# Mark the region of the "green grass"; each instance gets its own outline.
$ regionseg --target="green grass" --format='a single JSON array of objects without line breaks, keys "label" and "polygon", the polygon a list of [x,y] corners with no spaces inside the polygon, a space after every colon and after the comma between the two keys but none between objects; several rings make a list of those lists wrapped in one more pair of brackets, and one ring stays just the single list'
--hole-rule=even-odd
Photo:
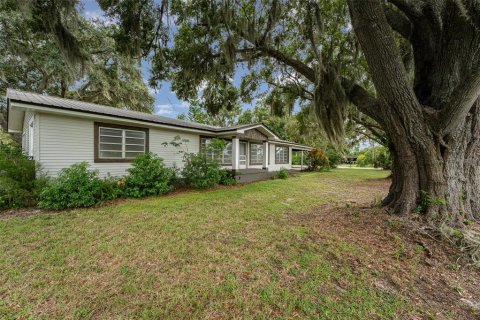
[{"label": "green grass", "polygon": [[354,243],[323,241],[313,236],[309,223],[302,223],[300,217],[316,206],[329,202],[342,203],[348,194],[362,192],[366,200],[375,200],[368,192],[355,190],[354,185],[367,179],[387,177],[387,172],[372,170],[353,170],[344,169],[323,173],[310,173],[285,180],[266,181],[233,188],[202,192],[193,192],[143,200],[131,200],[105,207],[0,220],[0,318],[139,318],[143,319],[160,318],[180,319],[229,318],[259,319],[276,318],[360,319],[369,318],[397,318],[407,306],[404,298],[379,291],[371,285],[368,275],[352,269],[346,261],[334,257],[362,255]]}]

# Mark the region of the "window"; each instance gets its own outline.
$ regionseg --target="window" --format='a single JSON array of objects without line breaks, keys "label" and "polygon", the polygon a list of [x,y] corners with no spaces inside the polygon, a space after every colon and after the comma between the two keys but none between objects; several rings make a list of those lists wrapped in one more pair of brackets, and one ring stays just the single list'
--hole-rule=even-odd
[{"label": "window", "polygon": [[224,150],[220,152],[208,147],[212,139],[213,138],[201,138],[201,149],[204,150],[206,155],[208,159],[215,159],[222,165],[232,165],[232,142],[230,141],[225,140],[226,144]]},{"label": "window", "polygon": [[263,165],[264,152],[262,144],[254,143],[250,143],[250,165]]},{"label": "window", "polygon": [[289,149],[288,147],[280,146],[276,146],[275,149],[275,163],[278,164],[288,164],[289,162]]},{"label": "window", "polygon": [[95,123],[95,162],[129,162],[139,155],[148,151],[148,129],[102,124]]}]

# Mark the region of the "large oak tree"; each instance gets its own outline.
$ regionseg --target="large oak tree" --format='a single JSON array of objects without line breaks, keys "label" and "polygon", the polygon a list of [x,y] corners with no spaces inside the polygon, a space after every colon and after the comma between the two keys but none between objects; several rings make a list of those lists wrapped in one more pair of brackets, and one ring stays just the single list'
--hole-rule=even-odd
[{"label": "large oak tree", "polygon": [[[211,111],[230,106],[239,95],[246,101],[262,82],[272,86],[272,109],[293,105],[296,99],[308,100],[316,111],[324,130],[333,138],[341,136],[348,103],[353,105],[386,135],[394,159],[393,182],[384,204],[398,213],[409,213],[421,202],[430,217],[438,217],[456,222],[480,217],[480,110],[478,99],[480,92],[480,0],[410,0],[288,1],[273,0],[269,1],[162,1],[157,37],[154,48],[154,80],[172,80],[174,89],[181,98],[195,98],[200,87],[205,87],[203,94]],[[121,6],[103,1],[104,6],[119,18],[125,17],[130,1],[123,1]],[[248,69],[240,88],[235,88],[232,81],[235,71],[242,66]],[[127,26],[122,30],[127,34],[141,30],[138,23],[135,30]],[[165,23],[172,20],[175,25],[174,30],[165,31]],[[173,43],[167,37],[173,34]]]}]

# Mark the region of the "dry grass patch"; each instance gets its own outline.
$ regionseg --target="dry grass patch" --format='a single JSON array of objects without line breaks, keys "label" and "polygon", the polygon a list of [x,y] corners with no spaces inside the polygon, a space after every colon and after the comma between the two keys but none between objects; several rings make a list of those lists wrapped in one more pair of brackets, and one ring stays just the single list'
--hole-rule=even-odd
[{"label": "dry grass patch", "polygon": [[350,170],[344,169],[325,173],[310,173],[286,180],[275,180],[204,192],[190,192],[168,197],[126,201],[107,207],[51,214],[45,213],[28,217],[12,217],[0,221],[0,317],[5,318],[169,318],[173,319],[188,318],[214,319],[229,318],[320,318],[329,319],[368,318],[372,319],[400,318],[414,308],[402,292],[387,292],[371,281],[371,272],[361,267],[364,253],[362,244],[347,238],[336,241],[331,236],[338,226],[316,225],[317,215],[305,215],[319,205],[352,207],[358,203],[371,203],[386,192],[382,181],[389,173],[372,170]]}]

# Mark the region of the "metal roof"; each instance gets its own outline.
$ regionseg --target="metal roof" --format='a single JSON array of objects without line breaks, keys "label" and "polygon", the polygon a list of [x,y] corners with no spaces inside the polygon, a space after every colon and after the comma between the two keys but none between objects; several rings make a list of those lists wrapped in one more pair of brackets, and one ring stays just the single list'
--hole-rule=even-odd
[{"label": "metal roof", "polygon": [[144,121],[148,122],[187,128],[216,132],[217,131],[224,131],[222,128],[171,118],[140,112],[122,109],[86,102],[56,97],[48,96],[11,89],[7,89],[7,97],[9,100],[60,109],[90,113],[118,117],[128,119]]},{"label": "metal roof", "polygon": [[[93,114],[111,116],[126,119],[135,120],[177,127],[201,130],[213,133],[218,133],[242,129],[247,129],[250,127],[256,127],[260,125],[269,131],[273,133],[268,127],[261,123],[238,125],[227,127],[219,127],[171,118],[157,115],[122,109],[86,102],[50,96],[11,89],[7,89],[7,99],[10,101],[43,106],[57,109],[83,112]],[[293,142],[275,139],[278,142],[301,146],[303,145]]]}]

